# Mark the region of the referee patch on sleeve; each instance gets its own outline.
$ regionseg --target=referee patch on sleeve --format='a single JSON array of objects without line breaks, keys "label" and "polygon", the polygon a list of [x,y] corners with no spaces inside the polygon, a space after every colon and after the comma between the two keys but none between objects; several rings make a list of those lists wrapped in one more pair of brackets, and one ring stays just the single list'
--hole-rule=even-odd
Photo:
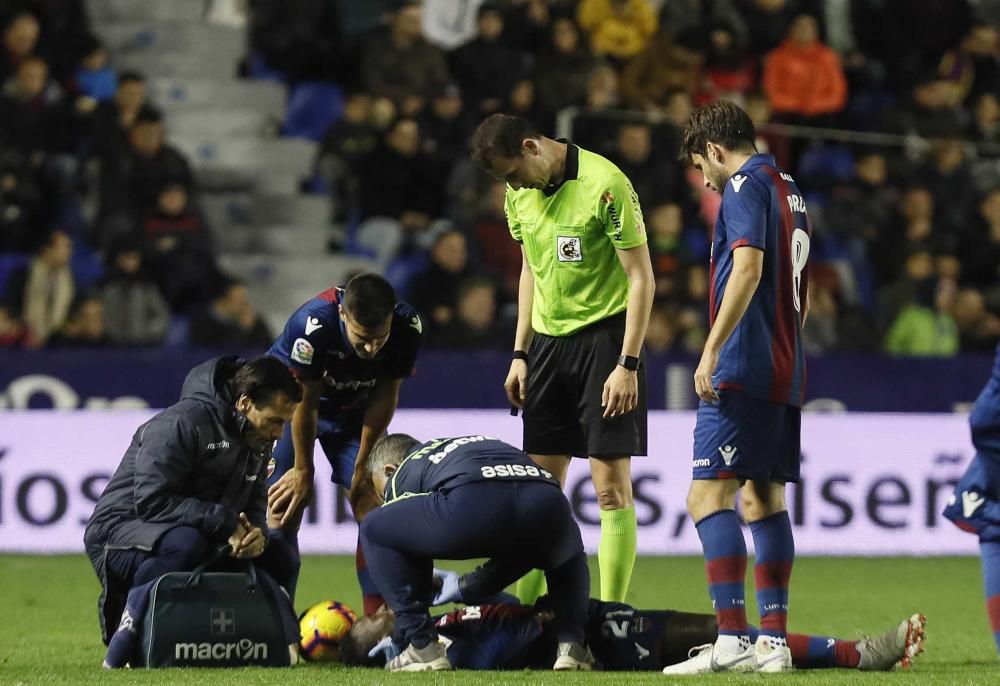
[{"label": "referee patch on sleeve", "polygon": [[557,258],[559,262],[583,262],[581,238],[577,236],[557,236]]}]

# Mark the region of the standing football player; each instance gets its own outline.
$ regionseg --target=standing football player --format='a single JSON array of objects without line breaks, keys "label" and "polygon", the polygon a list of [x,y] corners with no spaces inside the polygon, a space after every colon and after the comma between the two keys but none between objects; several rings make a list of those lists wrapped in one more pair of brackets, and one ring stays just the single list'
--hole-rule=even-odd
[{"label": "standing football player", "polygon": [[[317,438],[333,470],[333,481],[351,492],[351,505],[357,520],[376,504],[364,501],[364,481],[369,478],[364,465],[374,443],[384,434],[394,414],[403,380],[413,373],[422,331],[422,322],[416,311],[404,302],[397,302],[393,287],[380,275],[365,273],[353,277],[345,288],[330,288],[301,306],[291,317],[268,353],[288,364],[303,386],[303,398],[273,453],[275,469],[269,478],[270,533],[286,539],[297,552],[297,534],[314,478],[314,446]],[[365,613],[374,612],[383,602],[371,580],[359,545],[356,555],[358,576],[364,598]]]},{"label": "standing football player", "polygon": [[[704,176],[705,185],[723,196],[714,230],[710,274],[710,331],[693,381],[700,401],[694,434],[693,477],[687,504],[704,549],[709,587],[718,622],[719,639],[688,660],[664,669],[666,674],[687,674],[717,671],[786,671],[793,667],[786,634],[789,582],[794,556],[793,535],[784,497],[784,484],[800,480],[800,416],[804,395],[805,363],[800,333],[808,308],[807,286],[810,227],[802,195],[791,176],[775,166],[774,157],[756,153],[754,125],[746,112],[730,102],[718,101],[694,111],[685,129],[681,151]],[[751,644],[745,608],[747,549],[734,501],[739,491],[743,516],[749,524],[755,547],[755,581],[760,618],[760,636]]]},{"label": "standing football player", "polygon": [[999,345],[991,377],[977,399],[969,418],[973,445],[977,452],[967,471],[959,481],[943,514],[962,529],[979,537],[988,618],[997,648],[1000,653],[1000,347]]}]

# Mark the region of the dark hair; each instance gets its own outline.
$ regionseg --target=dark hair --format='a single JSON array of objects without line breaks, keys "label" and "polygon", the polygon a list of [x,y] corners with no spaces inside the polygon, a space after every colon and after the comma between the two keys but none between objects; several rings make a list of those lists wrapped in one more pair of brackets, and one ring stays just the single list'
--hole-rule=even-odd
[{"label": "dark hair", "polygon": [[8,21],[0,26],[0,31],[4,31],[12,26],[17,21],[25,17],[29,17],[35,20],[37,24],[41,24],[41,20],[38,14],[28,9],[23,9],[10,16]]},{"label": "dark hair", "polygon": [[382,326],[387,318],[391,316],[396,304],[396,296],[392,285],[383,277],[374,273],[363,273],[355,276],[346,284],[343,306],[345,311],[361,326],[365,328],[377,328]]},{"label": "dark hair", "polygon": [[681,158],[690,159],[693,154],[706,155],[708,143],[714,143],[734,152],[738,151],[755,150],[755,140],[756,136],[753,122],[745,111],[730,101],[720,100],[698,108],[691,113],[689,121],[685,127],[681,147]]},{"label": "dark hair", "polygon": [[124,70],[119,73],[117,77],[118,83],[119,86],[127,82],[135,82],[146,83],[146,77],[138,71],[130,70]]},{"label": "dark hair", "polygon": [[204,288],[204,292],[210,302],[227,297],[232,288],[246,285],[240,280],[220,272],[218,272],[207,281]]},{"label": "dark hair", "polygon": [[496,157],[516,158],[521,156],[522,144],[525,139],[530,138],[539,139],[540,135],[531,123],[520,117],[498,113],[488,117],[479,126],[472,137],[472,157],[485,167],[491,167]]},{"label": "dark hair", "polygon": [[302,388],[287,366],[277,359],[266,355],[246,362],[237,370],[229,382],[229,390],[234,401],[245,395],[257,406],[269,406],[273,401],[276,394],[281,393],[294,403],[302,400]]},{"label": "dark hair", "polygon": [[477,19],[486,13],[499,13],[503,18],[503,8],[500,3],[495,0],[486,0],[479,8],[477,12]]},{"label": "dark hair", "polygon": [[156,194],[161,195],[167,191],[176,190],[180,190],[187,194],[189,190],[185,181],[178,173],[169,173],[160,185]]},{"label": "dark hair", "polygon": [[68,314],[67,319],[69,321],[75,320],[81,313],[85,305],[91,302],[97,302],[103,304],[101,299],[96,292],[88,290],[80,294],[77,294],[71,303]]},{"label": "dark hair", "polygon": [[339,646],[339,654],[341,662],[346,666],[359,667],[380,667],[385,664],[380,657],[369,657],[368,653],[375,644],[375,641],[368,641],[369,646],[358,641],[353,631],[349,631],[341,640]]},{"label": "dark hair", "polygon": [[490,278],[486,276],[476,276],[474,275],[463,280],[459,283],[456,293],[456,301],[460,301],[469,293],[480,288],[487,288],[491,290],[495,296],[497,289],[495,282]]},{"label": "dark hair", "polygon": [[947,80],[934,69],[924,69],[926,70],[915,71],[910,78],[910,90],[912,91]]},{"label": "dark hair", "polygon": [[148,104],[142,105],[137,114],[133,123],[133,127],[137,126],[144,123],[162,123],[164,119],[162,112],[155,106]]},{"label": "dark hair", "polygon": [[112,265],[117,257],[123,253],[130,252],[137,252],[142,253],[143,249],[143,243],[142,238],[134,234],[127,234],[116,238],[112,240],[106,253],[105,264]]},{"label": "dark hair", "polygon": [[104,45],[100,39],[92,33],[88,32],[80,36],[78,48],[78,52],[81,57],[85,57],[100,49],[104,49]]},{"label": "dark hair", "polygon": [[374,474],[382,471],[387,464],[400,464],[404,458],[418,448],[422,443],[411,435],[400,433],[386,435],[380,438],[373,447],[370,453],[368,463],[369,473]]},{"label": "dark hair", "polygon": [[41,235],[36,244],[38,246],[38,250],[41,251],[54,246],[57,238],[64,237],[69,238],[69,234],[59,228],[46,231]]}]

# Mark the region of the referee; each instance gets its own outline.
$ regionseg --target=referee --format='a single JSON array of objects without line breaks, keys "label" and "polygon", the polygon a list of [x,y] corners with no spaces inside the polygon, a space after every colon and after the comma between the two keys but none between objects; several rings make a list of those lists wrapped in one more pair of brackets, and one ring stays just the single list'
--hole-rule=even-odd
[{"label": "referee", "polygon": [[[513,406],[523,409],[523,448],[535,462],[558,477],[564,487],[571,457],[590,457],[592,479],[600,508],[601,536],[598,550],[602,601],[625,601],[636,552],[636,521],[630,472],[630,456],[647,454],[647,407],[642,348],[654,292],[654,281],[639,200],[628,179],[611,161],[566,141],[542,137],[529,122],[514,116],[495,114],[482,121],[473,138],[472,155],[489,173],[506,183],[506,213],[510,233],[523,249],[513,359],[504,387]],[[542,590],[542,577],[537,571],[520,581],[517,594],[529,605]]]}]

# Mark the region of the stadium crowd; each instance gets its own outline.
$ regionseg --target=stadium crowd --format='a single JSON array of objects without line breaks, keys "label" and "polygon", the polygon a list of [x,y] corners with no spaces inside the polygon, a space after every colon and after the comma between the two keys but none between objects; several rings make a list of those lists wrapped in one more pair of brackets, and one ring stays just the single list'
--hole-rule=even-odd
[{"label": "stadium crowd", "polygon": [[[477,123],[492,112],[512,112],[612,159],[634,183],[643,207],[658,291],[646,341],[650,352],[699,352],[706,336],[710,234],[719,199],[677,155],[680,131],[692,107],[724,96],[746,106],[759,130],[758,148],[772,153],[804,189],[813,228],[811,308],[804,335],[810,353],[885,351],[893,355],[947,355],[990,351],[1000,336],[1000,6],[993,0],[544,0],[382,0],[362,3],[331,0],[251,0],[248,11],[249,54],[241,67],[244,76],[332,82],[343,93],[343,111],[323,137],[307,191],[331,193],[335,222],[346,227],[346,240],[330,248],[374,256],[404,298],[426,315],[430,345],[465,348],[510,346],[521,256],[503,216],[504,187],[469,160],[467,140]],[[118,70],[90,26],[83,1],[13,0],[0,12],[0,347],[161,345],[178,317],[188,320],[188,344],[262,349],[272,338],[239,279],[222,272],[189,162],[165,140],[169,123],[147,96],[143,74]],[[81,199],[89,193],[97,198],[96,211],[83,213]]]}]

